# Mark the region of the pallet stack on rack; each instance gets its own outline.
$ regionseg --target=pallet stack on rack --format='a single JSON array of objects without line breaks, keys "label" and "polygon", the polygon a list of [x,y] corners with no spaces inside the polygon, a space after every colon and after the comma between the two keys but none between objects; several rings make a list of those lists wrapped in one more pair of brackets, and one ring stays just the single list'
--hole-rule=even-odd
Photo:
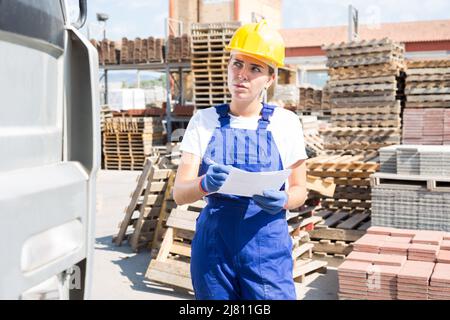
[{"label": "pallet stack on rack", "polygon": [[[387,39],[380,40],[362,41],[323,46],[328,59],[327,63],[330,78],[326,85],[332,110],[331,121],[334,127],[340,129],[328,132],[330,137],[334,144],[338,144],[339,150],[355,150],[355,141],[361,143],[362,150],[376,150],[379,144],[395,144],[400,142],[401,115],[401,109],[404,102],[404,81],[405,75],[404,46]],[[355,128],[362,131],[355,136]],[[364,131],[369,131],[371,135],[366,135]],[[375,148],[370,145],[374,142],[376,143]]]},{"label": "pallet stack on rack", "polygon": [[201,109],[231,101],[231,96],[228,91],[227,82],[227,66],[229,58],[229,53],[225,51],[225,47],[229,42],[234,32],[240,25],[239,21],[235,23],[221,23],[199,24],[192,24],[191,30],[192,48],[192,60],[191,65],[194,78],[194,103],[197,108]]},{"label": "pallet stack on rack", "polygon": [[[131,64],[162,63],[165,61],[170,62],[183,62],[191,60],[191,41],[186,33],[179,37],[170,36],[167,44],[163,38],[150,37],[142,39],[138,37],[133,40],[124,37],[119,44],[114,41],[106,39],[99,42],[95,40],[90,41],[96,48],[99,54],[99,65]],[[168,45],[168,53],[166,59],[164,53],[165,46]]]},{"label": "pallet stack on rack", "polygon": [[145,158],[152,154],[152,147],[164,144],[164,137],[161,117],[126,117],[121,115],[110,118],[107,118],[105,124],[105,130],[103,133],[103,150],[105,165],[105,169],[120,170],[142,170],[144,165]]},{"label": "pallet stack on rack", "polygon": [[176,62],[189,61],[191,58],[191,45],[189,37],[187,34],[184,34],[180,37],[176,37],[172,35],[169,36],[168,43],[166,44],[168,47],[168,51],[167,62]]},{"label": "pallet stack on rack", "polygon": [[120,52],[120,60],[116,62],[119,64],[129,64],[152,63],[162,63],[164,55],[163,56],[164,39],[158,38],[150,37],[146,39],[137,38],[133,41],[128,39],[125,36],[122,40]]},{"label": "pallet stack on rack", "polygon": [[407,73],[405,93],[407,97],[406,107],[404,111],[403,122],[403,144],[410,144],[437,145],[446,145],[450,144],[450,59],[443,60],[407,61],[408,70]]}]

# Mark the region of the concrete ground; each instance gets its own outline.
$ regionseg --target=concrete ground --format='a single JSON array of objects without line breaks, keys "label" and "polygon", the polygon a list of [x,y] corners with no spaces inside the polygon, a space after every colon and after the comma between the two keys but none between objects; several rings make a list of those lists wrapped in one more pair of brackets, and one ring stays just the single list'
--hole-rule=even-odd
[{"label": "concrete ground", "polygon": [[[97,177],[97,200],[96,235],[92,292],[91,299],[110,300],[118,299],[131,300],[150,300],[154,299],[165,300],[179,299],[184,300],[194,299],[193,295],[177,292],[170,288],[160,284],[153,283],[144,277],[147,268],[150,261],[150,253],[147,249],[135,254],[125,240],[119,248],[112,243],[112,238],[118,231],[118,225],[124,217],[124,211],[129,201],[136,184],[136,180],[140,172],[136,171],[124,171],[100,170]],[[297,299],[312,300],[324,300],[337,299],[337,273],[335,267],[329,267],[326,274],[314,273],[306,277],[304,284],[296,283]]]}]

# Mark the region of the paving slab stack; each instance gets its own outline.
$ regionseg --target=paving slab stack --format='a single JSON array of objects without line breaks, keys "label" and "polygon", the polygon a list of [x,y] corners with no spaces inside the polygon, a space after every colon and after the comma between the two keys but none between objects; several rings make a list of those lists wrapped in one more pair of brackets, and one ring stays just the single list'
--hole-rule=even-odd
[{"label": "paving slab stack", "polygon": [[329,79],[325,87],[331,108],[331,121],[333,128],[324,132],[326,148],[338,152],[345,150],[376,150],[381,147],[400,143],[401,129],[401,109],[404,102],[404,82],[405,74],[404,45],[392,41],[388,39],[363,41],[326,45],[322,47],[328,57],[327,65],[329,69]]},{"label": "paving slab stack", "polygon": [[450,146],[395,145],[380,149],[380,171],[371,176],[372,194],[372,225],[422,230],[450,231]]},{"label": "paving slab stack", "polygon": [[241,24],[240,22],[230,22],[226,23],[196,23],[191,25],[191,37],[192,41],[191,52],[192,58],[191,65],[194,78],[194,86],[193,91],[195,107],[199,109],[207,108],[216,105],[229,102],[231,101],[231,95],[228,90],[227,81],[227,68],[229,57],[229,53],[224,50],[226,46],[235,32]]},{"label": "paving slab stack", "polygon": [[403,117],[403,135],[402,140],[404,144],[443,145],[450,145],[450,59],[445,60],[423,60],[425,61],[413,60],[407,62],[407,74],[405,91],[406,97],[406,104]]},{"label": "paving slab stack", "polygon": [[372,227],[367,230],[367,234],[362,237],[354,243],[352,251],[338,269],[339,299],[398,300],[450,300],[450,233],[446,232],[403,229],[384,227]]}]

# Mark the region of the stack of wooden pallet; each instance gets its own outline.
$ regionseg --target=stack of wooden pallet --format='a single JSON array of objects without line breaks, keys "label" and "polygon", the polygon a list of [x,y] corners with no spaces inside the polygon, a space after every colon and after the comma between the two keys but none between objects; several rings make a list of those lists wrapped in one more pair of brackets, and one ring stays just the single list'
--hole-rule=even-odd
[{"label": "stack of wooden pallet", "polygon": [[[100,114],[101,128],[101,145],[104,146],[104,134],[106,130],[106,123],[107,119],[109,119],[113,117],[113,111],[106,105],[102,105],[104,106],[101,106]],[[101,165],[102,169],[105,169],[105,158],[104,160],[105,155],[103,151],[102,153],[101,160]]]},{"label": "stack of wooden pallet", "polygon": [[308,176],[332,180],[336,187],[333,195],[329,196],[320,195],[310,191],[310,198],[318,198],[321,206],[316,209],[314,215],[323,219],[323,223],[316,225],[315,230],[309,232],[314,247],[313,251],[317,256],[328,259],[330,256],[342,258],[352,251],[352,242],[358,239],[370,225],[371,199],[370,175],[378,170],[380,164],[370,161],[363,161],[365,155],[351,156],[328,156],[324,155],[306,160]]},{"label": "stack of wooden pallet", "polygon": [[[387,39],[364,41],[328,45],[323,47],[327,54],[330,79],[326,85],[332,110],[332,115],[331,119],[333,126],[338,127],[343,131],[347,131],[348,136],[338,135],[342,142],[339,147],[341,150],[353,149],[355,146],[349,146],[345,138],[354,139],[350,129],[357,128],[366,128],[373,132],[375,138],[380,135],[387,136],[385,142],[393,144],[399,143],[401,123],[400,114],[404,96],[402,91],[405,77],[404,46]],[[373,141],[371,136],[366,136],[363,141],[370,145]],[[339,130],[334,132],[339,135]],[[380,140],[376,140],[377,145]]]},{"label": "stack of wooden pallet", "polygon": [[364,157],[362,155],[356,156],[328,156],[324,155],[306,160],[307,171],[308,175],[325,178],[333,178],[336,187],[333,198],[322,198],[321,205],[326,208],[337,209],[345,208],[346,209],[370,209],[370,202],[371,198],[370,191],[370,175],[374,173],[378,170],[379,166],[376,162],[368,161],[362,161]]},{"label": "stack of wooden pallet", "polygon": [[103,151],[106,169],[121,170],[142,170],[146,156],[151,155],[152,149],[155,145],[162,145],[164,141],[162,122],[160,117],[132,117],[116,116],[118,117],[107,118],[105,122],[105,130],[103,133]]},{"label": "stack of wooden pallet", "polygon": [[349,151],[358,153],[362,152],[377,151],[379,148],[399,143],[400,137],[400,129],[396,128],[346,128],[334,127],[332,128],[328,128],[320,131],[324,141],[324,148],[334,154],[336,154]]},{"label": "stack of wooden pallet", "polygon": [[109,119],[113,117],[113,110],[110,109],[108,105],[102,105],[101,108],[100,112],[101,130],[102,134],[106,129],[106,123],[107,119]]},{"label": "stack of wooden pallet", "polygon": [[381,172],[375,174],[371,177],[372,189],[372,205],[373,225],[400,228],[450,231],[450,180],[449,176],[450,168],[450,146],[428,146],[400,145],[380,150]]},{"label": "stack of wooden pallet", "polygon": [[307,112],[318,111],[322,110],[322,89],[317,88],[312,86],[301,86],[299,89],[299,103],[298,110],[302,112]]},{"label": "stack of wooden pallet", "polygon": [[320,208],[314,211],[314,215],[323,219],[323,223],[316,224],[314,230],[308,231],[311,240],[310,243],[313,244],[313,252],[316,258],[339,264],[339,260],[335,260],[335,258],[342,260],[353,250],[353,243],[365,234],[366,230],[371,226],[370,213],[369,209],[328,209]]},{"label": "stack of wooden pallet", "polygon": [[240,26],[240,22],[234,23],[192,24],[191,30],[192,48],[192,60],[191,64],[194,77],[194,103],[197,108],[206,108],[215,105],[225,103],[231,101],[231,96],[228,91],[227,82],[227,68],[229,57],[229,53],[225,51],[225,47],[229,42],[236,29]]},{"label": "stack of wooden pallet", "polygon": [[405,94],[407,95],[406,107],[404,111],[403,124],[403,144],[431,144],[435,145],[450,144],[450,59],[445,60],[411,61],[407,62],[408,69],[407,73]]},{"label": "stack of wooden pallet", "polygon": [[157,233],[161,212],[165,212],[170,202],[165,201],[169,196],[170,187],[173,183],[174,177],[174,171],[170,169],[161,169],[158,163],[158,157],[151,159],[147,159],[141,174],[138,178],[136,187],[130,198],[130,202],[124,212],[125,214],[124,218],[119,225],[119,231],[113,240],[116,245],[120,245],[126,238],[134,251],[150,246]]}]

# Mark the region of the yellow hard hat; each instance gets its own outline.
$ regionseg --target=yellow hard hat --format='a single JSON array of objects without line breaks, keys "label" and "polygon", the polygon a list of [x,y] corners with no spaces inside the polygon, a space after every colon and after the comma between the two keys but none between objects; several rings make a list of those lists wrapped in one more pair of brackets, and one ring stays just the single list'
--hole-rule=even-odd
[{"label": "yellow hard hat", "polygon": [[255,57],[268,62],[276,67],[280,67],[284,66],[285,50],[285,46],[282,36],[275,30],[270,28],[264,19],[257,23],[246,24],[237,29],[225,50],[232,51],[238,51]]}]

